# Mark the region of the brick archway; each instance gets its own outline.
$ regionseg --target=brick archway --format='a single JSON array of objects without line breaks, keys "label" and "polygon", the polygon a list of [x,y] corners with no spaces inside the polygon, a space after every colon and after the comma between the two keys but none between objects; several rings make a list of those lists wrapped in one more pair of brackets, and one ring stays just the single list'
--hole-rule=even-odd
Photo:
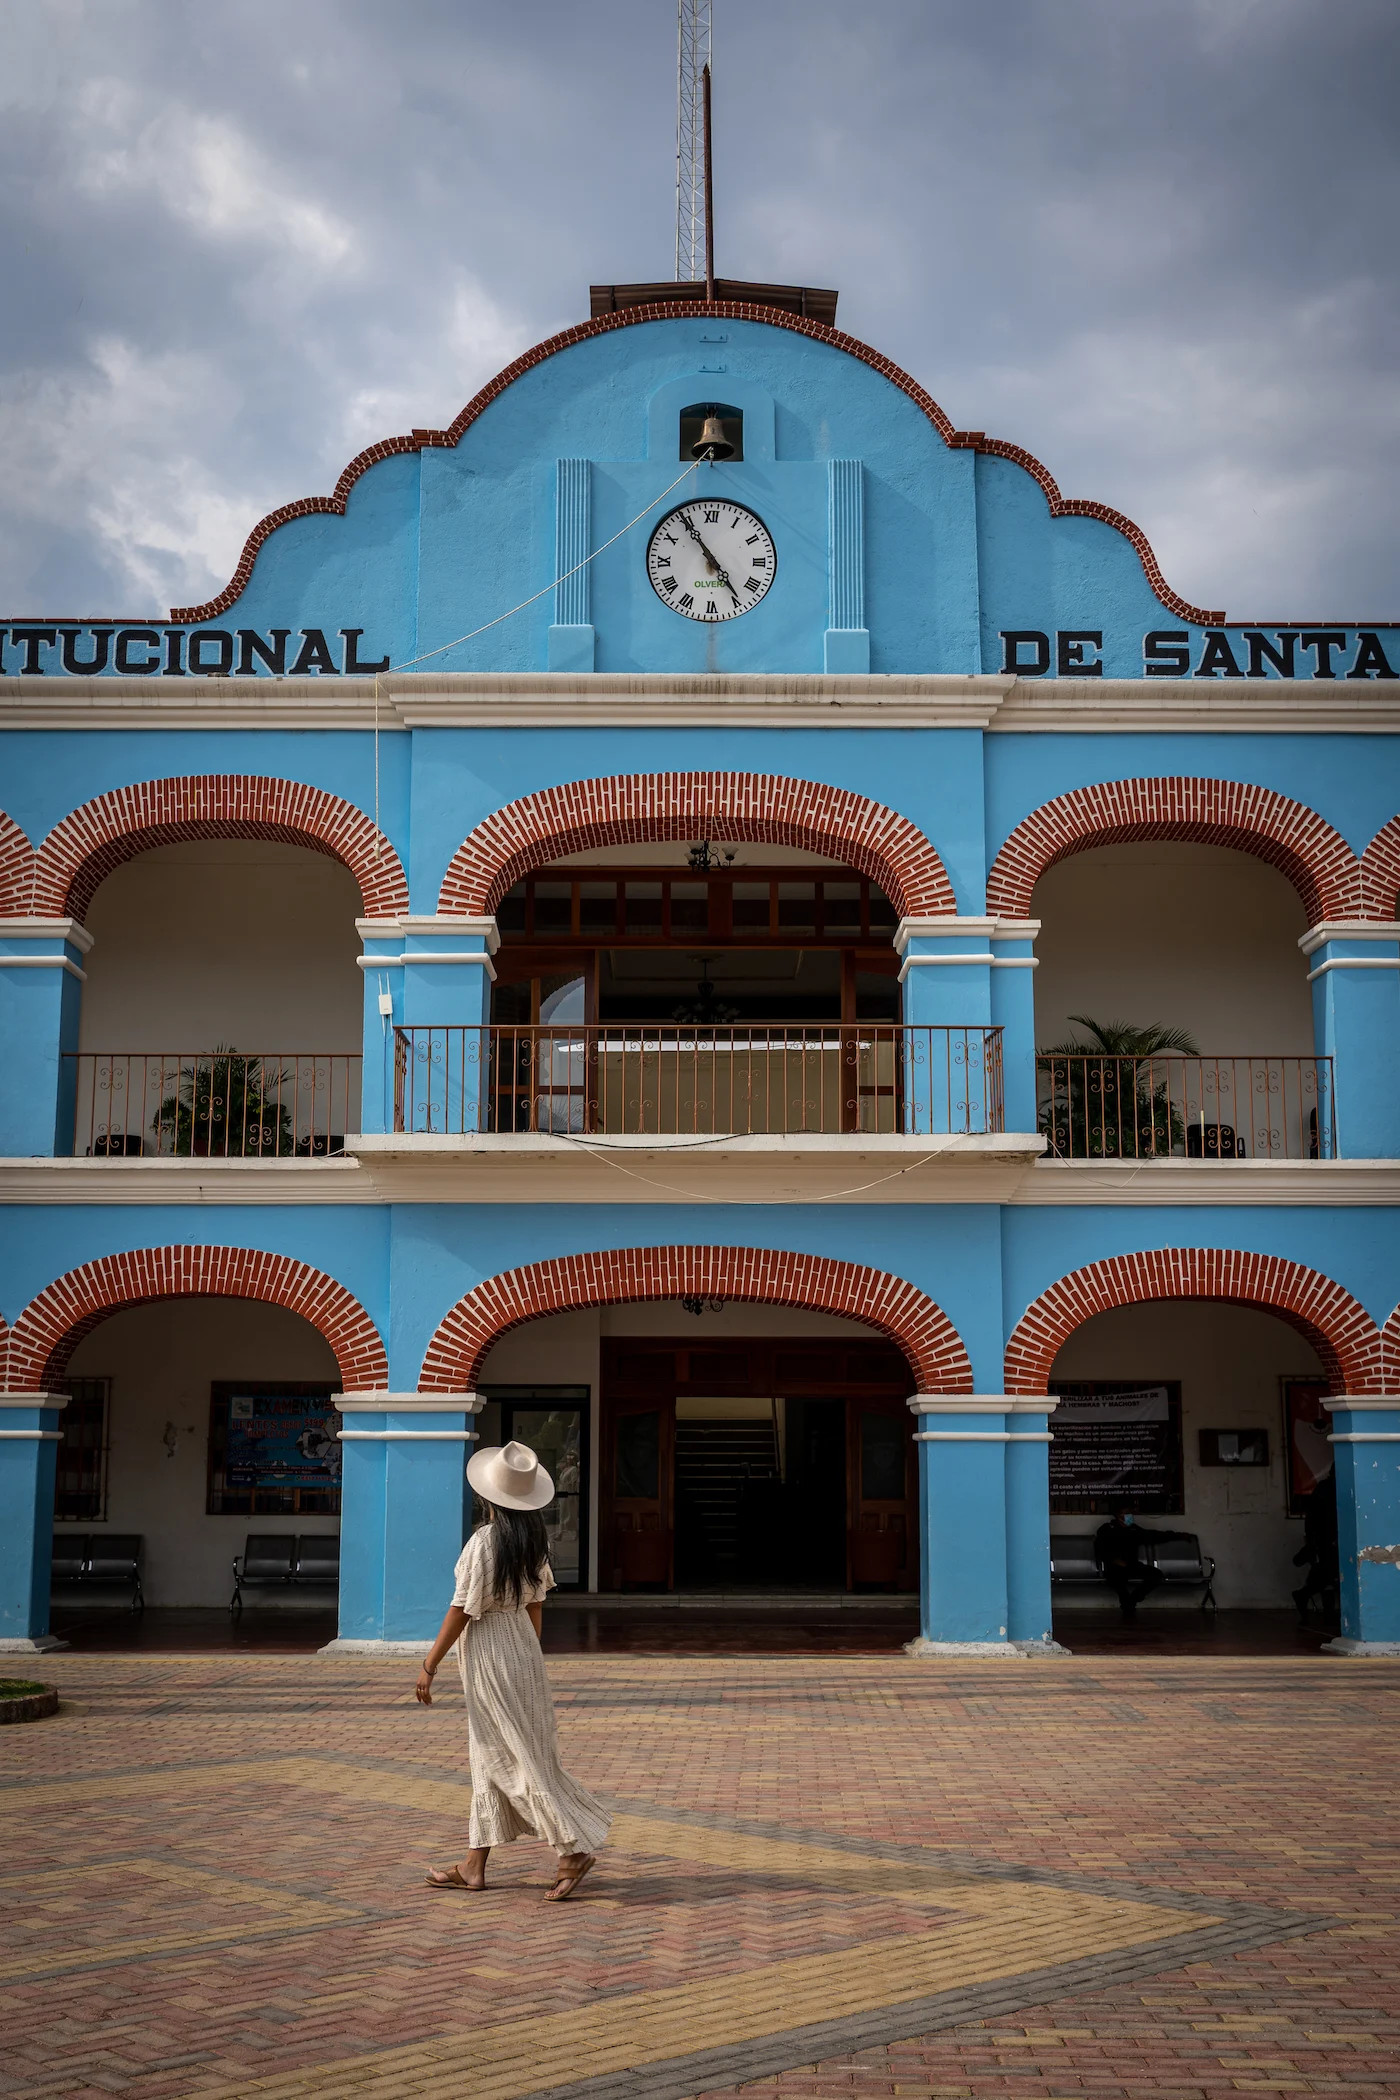
[{"label": "brick archway", "polygon": [[626,1248],[548,1260],[497,1274],[460,1299],[441,1322],[428,1347],[419,1384],[425,1392],[471,1391],[489,1349],[507,1330],[558,1312],[627,1301],[714,1295],[745,1302],[804,1307],[850,1318],[883,1332],[903,1349],[920,1391],[958,1393],[973,1391],[972,1369],[960,1336],[940,1307],[904,1278],[850,1262],[754,1247],[660,1246]]},{"label": "brick archway", "polygon": [[1281,1258],[1234,1250],[1168,1248],[1109,1258],[1065,1275],[1027,1308],[1009,1339],[1005,1362],[1005,1391],[1017,1395],[1045,1394],[1056,1353],[1072,1333],[1090,1317],[1116,1307],[1157,1300],[1210,1300],[1245,1305],[1274,1313],[1302,1332],[1317,1352],[1335,1392],[1363,1393],[1384,1390],[1382,1335],[1371,1317],[1350,1293],[1322,1273]]},{"label": "brick archway", "polygon": [[940,857],[926,837],[905,817],[854,792],[787,776],[732,772],[687,772],[609,776],[571,782],[506,804],[481,822],[456,851],[440,887],[440,913],[489,914],[521,874],[564,855],[617,844],[674,841],[709,836],[726,841],[796,845],[827,857],[838,857],[878,882],[902,916],[938,916],[956,913],[955,895]]},{"label": "brick archway", "polygon": [[6,1390],[36,1392],[61,1375],[78,1341],[112,1312],[130,1305],[186,1296],[238,1297],[277,1305],[302,1316],[321,1333],[336,1355],[345,1391],[385,1390],[388,1379],[387,1357],[377,1329],[357,1299],[332,1277],[288,1256],[230,1246],[170,1245],[105,1256],[69,1271],[41,1291],[21,1313],[8,1337]]},{"label": "brick archway", "polygon": [[1400,815],[1389,820],[1374,836],[1361,857],[1361,913],[1363,917],[1386,921],[1395,919],[1400,909]]},{"label": "brick archway", "polygon": [[229,774],[162,778],[110,791],[78,807],[54,827],[40,847],[34,863],[30,909],[38,915],[82,918],[98,886],[117,866],[156,846],[196,839],[224,838],[269,841],[305,846],[342,862],[359,882],[365,917],[391,916],[408,908],[408,885],[398,856],[364,811],[341,798],[308,784],[271,777]]},{"label": "brick archway", "polygon": [[1378,1390],[1388,1393],[1400,1393],[1400,1304],[1398,1304],[1385,1321],[1382,1331],[1382,1368],[1383,1374]]},{"label": "brick archway", "polygon": [[1296,886],[1312,923],[1357,915],[1360,895],[1360,863],[1343,837],[1309,807],[1262,787],[1211,778],[1151,777],[1113,781],[1077,789],[1042,805],[1019,824],[998,851],[987,881],[987,910],[992,916],[1028,918],[1036,879],[1050,867],[1075,853],[1110,844],[1155,840],[1216,844],[1245,851],[1278,868]]},{"label": "brick archway", "polygon": [[28,913],[35,855],[27,835],[5,812],[0,811],[0,917],[24,915]]}]

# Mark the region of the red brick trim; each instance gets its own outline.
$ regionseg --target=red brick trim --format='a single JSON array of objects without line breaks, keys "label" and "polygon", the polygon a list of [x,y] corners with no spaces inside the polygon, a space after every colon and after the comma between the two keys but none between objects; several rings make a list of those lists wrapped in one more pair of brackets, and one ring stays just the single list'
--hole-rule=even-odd
[{"label": "red brick trim", "polygon": [[[927,391],[893,362],[858,339],[810,319],[751,304],[723,301],[683,309],[686,317],[704,320],[725,318],[757,322],[810,337],[867,364],[915,403],[950,448],[967,449],[1010,460],[1032,476],[1045,494],[1051,516],[1093,517],[1124,535],[1137,552],[1150,585],[1160,602],[1179,618],[1203,626],[1223,624],[1225,611],[1193,607],[1167,586],[1145,533],[1122,513],[1098,502],[1064,499],[1055,480],[1043,463],[1025,449],[976,431],[959,431]],[[344,515],[350,490],[368,469],[389,456],[456,445],[467,429],[512,383],[535,366],[581,342],[619,329],[678,318],[677,307],[661,304],[633,308],[576,325],[523,353],[474,396],[445,430],[420,429],[375,443],[357,455],[343,470],[331,496],[299,499],[269,513],[251,531],[229,584],[213,598],[198,606],[171,609],[171,621],[196,624],[216,618],[234,603],[248,583],[259,550],[276,528],[296,518],[320,513]]]},{"label": "red brick trim", "polygon": [[155,846],[195,839],[227,838],[274,841],[305,846],[341,861],[359,881],[366,917],[390,916],[408,909],[408,885],[397,853],[361,809],[341,798],[304,783],[262,776],[206,775],[150,780],[112,791],[81,805],[54,827],[40,847],[34,865],[31,909],[38,915],[83,917],[97,887],[117,866]]},{"label": "red brick trim", "polygon": [[359,1302],[334,1278],[291,1257],[228,1246],[169,1245],[103,1257],[69,1271],[40,1292],[20,1314],[8,1339],[6,1391],[38,1391],[62,1375],[77,1341],[116,1309],[140,1303],[186,1296],[240,1297],[279,1305],[306,1318],[335,1351],[345,1392],[385,1390],[388,1383],[387,1357],[376,1328]]},{"label": "red brick trim", "polygon": [[0,811],[0,916],[28,915],[35,854],[27,835],[5,812]]},{"label": "red brick trim", "polygon": [[489,1349],[509,1329],[560,1311],[628,1301],[717,1295],[740,1301],[807,1307],[850,1318],[885,1333],[902,1348],[920,1391],[970,1393],[973,1389],[971,1366],[960,1337],[942,1309],[909,1282],[895,1275],[845,1261],[753,1247],[659,1246],[626,1248],[548,1260],[491,1276],[460,1300],[439,1324],[426,1353],[418,1387],[427,1392],[471,1391]]},{"label": "red brick trim", "polygon": [[876,879],[903,916],[930,916],[956,913],[954,893],[942,861],[928,840],[906,817],[850,791],[784,776],[723,772],[620,775],[576,781],[507,803],[482,821],[457,850],[443,879],[438,911],[476,916],[491,912],[520,874],[561,856],[620,843],[668,841],[708,836],[725,841],[790,844],[845,861]]},{"label": "red brick trim", "polygon": [[1400,1305],[1397,1305],[1385,1322],[1382,1332],[1383,1365],[1384,1375],[1379,1389],[1388,1393],[1400,1394]]},{"label": "red brick trim", "polygon": [[1110,844],[1151,840],[1171,840],[1217,844],[1248,852],[1280,869],[1295,885],[1313,922],[1357,915],[1359,863],[1346,841],[1312,809],[1264,787],[1207,778],[1160,777],[1119,780],[1076,789],[1040,806],[1018,825],[998,851],[987,881],[987,909],[991,915],[1015,918],[1029,917],[1035,882],[1046,869],[1075,853]]},{"label": "red brick trim", "polygon": [[1362,855],[1360,876],[1362,916],[1383,920],[1394,920],[1400,907],[1400,816],[1390,820],[1379,830]]},{"label": "red brick trim", "polygon": [[1382,1337],[1371,1317],[1351,1294],[1324,1274],[1282,1258],[1235,1250],[1171,1248],[1109,1258],[1065,1275],[1026,1309],[1009,1340],[1005,1362],[1005,1392],[1018,1395],[1045,1394],[1056,1354],[1067,1338],[1086,1320],[1113,1307],[1154,1300],[1213,1300],[1257,1307],[1275,1313],[1304,1334],[1317,1352],[1334,1390],[1361,1394],[1385,1390]]}]

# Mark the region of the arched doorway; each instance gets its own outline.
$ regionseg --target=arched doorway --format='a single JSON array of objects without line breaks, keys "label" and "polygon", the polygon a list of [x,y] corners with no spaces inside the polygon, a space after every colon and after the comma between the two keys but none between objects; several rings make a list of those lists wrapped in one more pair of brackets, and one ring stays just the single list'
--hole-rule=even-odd
[{"label": "arched doorway", "polygon": [[[1303,1547],[1309,1495],[1336,1496],[1328,1418],[1322,1404],[1329,1383],[1317,1351],[1295,1326],[1257,1307],[1201,1301],[1182,1304],[1157,1301],[1115,1308],[1090,1317],[1062,1344],[1051,1366],[1050,1388],[1062,1405],[1050,1419],[1051,1555],[1074,1568],[1086,1555],[1065,1555],[1063,1545],[1092,1539],[1098,1528],[1126,1509],[1149,1541],[1191,1538],[1214,1568],[1213,1597],[1222,1609],[1288,1610],[1306,1575],[1293,1558]],[[1112,1604],[1102,1587],[1070,1578],[1053,1585],[1056,1609]],[[1152,1592],[1152,1608],[1202,1605],[1204,1587],[1182,1579]],[[1320,1595],[1313,1614],[1322,1624]]]},{"label": "arched doorway", "polygon": [[903,1352],[854,1321],[802,1308],[742,1304],[688,1295],[684,1300],[619,1303],[558,1314],[506,1334],[484,1358],[476,1387],[485,1404],[475,1424],[483,1444],[515,1437],[537,1450],[563,1490],[550,1515],[552,1562],[560,1585],[620,1592],[912,1592],[918,1584],[913,1423],[906,1404],[914,1382]]},{"label": "arched doorway", "polygon": [[478,1390],[504,1411],[493,1420],[503,1434],[508,1407],[570,1406],[588,1421],[578,1432],[588,1484],[593,1579],[600,1588],[777,1587],[913,1591],[918,1580],[917,1473],[909,1396],[916,1390],[970,1392],[971,1370],[960,1339],[941,1309],[903,1278],[829,1258],[750,1247],[693,1246],[618,1249],[540,1263],[488,1279],[453,1308],[432,1340],[419,1382],[422,1392]]},{"label": "arched doorway", "polygon": [[[1276,1608],[1287,1603],[1286,1565],[1301,1542],[1304,1497],[1326,1484],[1329,1427],[1324,1400],[1345,1394],[1358,1403],[1385,1390],[1383,1336],[1363,1306],[1330,1277],[1280,1256],[1220,1248],[1168,1247],[1108,1258],[1060,1278],[1026,1309],[1007,1344],[1005,1378],[1007,1394],[1053,1394],[1074,1401],[1061,1451],[1052,1444],[1051,1489],[1054,1518],[1078,1520],[1080,1551],[1060,1550],[1066,1568],[1078,1561],[1080,1580],[1095,1580],[1085,1527],[1124,1511],[1184,1534],[1220,1566],[1225,1601]],[[1356,1574],[1341,1566],[1342,1602]],[[1075,1478],[1075,1446],[1084,1454]],[[1338,1513],[1345,1527],[1356,1511]]]},{"label": "arched doorway", "polygon": [[706,841],[605,846],[553,860],[517,880],[495,908],[500,934],[492,993],[491,1126],[499,1130],[710,1132],[893,1130],[900,1128],[899,960],[893,945],[898,909],[877,882],[846,863],[783,844],[729,845]]},{"label": "arched doorway", "polygon": [[[49,1464],[27,1466],[28,1510],[12,1505],[15,1521],[33,1535],[14,1614],[36,1634],[45,1633],[50,1545],[54,1524],[139,1540],[156,1555],[156,1596],[162,1601],[228,1603],[233,1555],[266,1517],[319,1534],[338,1526],[339,1500],[335,1394],[382,1391],[389,1375],[383,1343],[363,1307],[343,1283],[291,1256],[238,1246],[171,1243],[99,1257],[56,1278],[30,1301],[5,1337],[4,1391],[48,1416],[51,1395],[73,1395],[73,1424],[57,1431],[58,1481]],[[114,1511],[141,1530],[114,1534]]]},{"label": "arched doorway", "polygon": [[158,779],[111,791],[74,810],[44,839],[29,868],[30,908],[85,920],[90,938],[77,1039],[64,1041],[60,1142],[80,1155],[312,1156],[343,1150],[346,1133],[359,1129],[362,1004],[356,919],[406,908],[407,887],[396,853],[361,809],[325,790],[270,776],[208,775]]},{"label": "arched doorway", "polygon": [[[146,1604],[157,1609],[226,1609],[231,1602],[233,1557],[243,1555],[248,1537],[336,1540],[340,1527],[339,1363],[329,1343],[304,1315],[249,1299],[188,1297],[113,1309],[79,1339],[55,1388],[71,1395],[60,1419],[54,1526],[56,1562],[78,1537],[91,1537],[98,1552],[113,1538],[140,1539],[140,1574]],[[325,1583],[257,1592],[258,1603],[321,1611],[329,1632],[335,1616],[335,1587]],[[103,1590],[58,1582],[53,1600],[60,1615],[91,1614],[92,1598],[111,1603]]]},{"label": "arched doorway", "polygon": [[1039,923],[1035,993],[1039,1125],[1056,1157],[1327,1158],[1336,1150],[1335,1090],[1328,1061],[1316,1056],[1309,967],[1298,946],[1309,922],[1298,891],[1282,871],[1239,847],[1164,839],[1089,846],[1050,865],[1036,882],[1030,910]]}]

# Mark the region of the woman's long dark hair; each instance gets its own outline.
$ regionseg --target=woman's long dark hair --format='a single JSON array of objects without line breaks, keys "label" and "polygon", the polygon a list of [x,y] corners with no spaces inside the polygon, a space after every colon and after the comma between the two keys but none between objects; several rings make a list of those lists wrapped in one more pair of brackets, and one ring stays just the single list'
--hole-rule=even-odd
[{"label": "woman's long dark hair", "polygon": [[493,1594],[500,1601],[508,1600],[518,1609],[525,1589],[538,1583],[548,1562],[548,1540],[544,1519],[540,1512],[511,1510],[495,1504],[488,1504],[491,1514],[494,1549]]}]

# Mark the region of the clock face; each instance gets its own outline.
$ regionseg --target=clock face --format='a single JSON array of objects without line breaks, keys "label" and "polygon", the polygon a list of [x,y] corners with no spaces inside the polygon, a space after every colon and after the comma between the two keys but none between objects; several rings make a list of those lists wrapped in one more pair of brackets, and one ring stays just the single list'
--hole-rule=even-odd
[{"label": "clock face", "polygon": [[776,569],[776,550],[767,529],[753,513],[730,500],[693,499],[671,511],[657,524],[648,546],[647,571],[658,596],[674,611],[692,620],[713,623],[737,617],[759,602],[770,588]]}]

